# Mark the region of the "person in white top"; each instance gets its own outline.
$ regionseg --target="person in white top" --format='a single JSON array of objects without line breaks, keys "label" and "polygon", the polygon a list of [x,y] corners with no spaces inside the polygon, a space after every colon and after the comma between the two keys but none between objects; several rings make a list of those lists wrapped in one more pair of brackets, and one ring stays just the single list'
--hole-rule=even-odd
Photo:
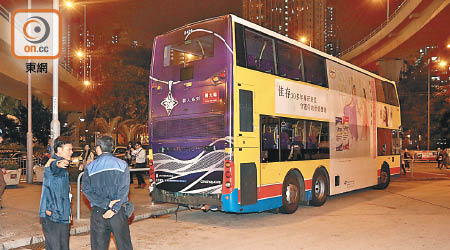
[{"label": "person in white top", "polygon": [[[135,145],[135,150],[132,151],[132,154],[135,155],[136,159],[136,168],[145,168],[146,166],[146,154],[145,150],[140,142],[137,142]],[[134,188],[143,189],[146,185],[144,178],[142,177],[142,173],[139,171],[136,172],[136,177],[138,181],[138,186]]]},{"label": "person in white top", "polygon": [[82,171],[85,169],[88,164],[94,160],[94,154],[89,144],[86,144],[84,148],[84,150],[81,156],[82,158],[82,162],[79,166],[79,170]]}]

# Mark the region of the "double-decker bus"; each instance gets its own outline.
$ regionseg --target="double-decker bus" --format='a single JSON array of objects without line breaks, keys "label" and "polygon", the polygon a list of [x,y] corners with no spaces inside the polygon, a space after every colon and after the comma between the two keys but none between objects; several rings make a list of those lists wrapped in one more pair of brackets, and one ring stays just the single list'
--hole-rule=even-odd
[{"label": "double-decker bus", "polygon": [[149,123],[151,169],[150,174],[152,201],[174,203],[192,206],[213,207],[221,211],[240,213],[280,210],[286,213],[294,213],[300,204],[323,205],[328,196],[372,186],[382,189],[389,185],[390,176],[400,174],[400,110],[395,83],[291,39],[232,15],[227,15],[183,26],[155,38],[150,72]]}]

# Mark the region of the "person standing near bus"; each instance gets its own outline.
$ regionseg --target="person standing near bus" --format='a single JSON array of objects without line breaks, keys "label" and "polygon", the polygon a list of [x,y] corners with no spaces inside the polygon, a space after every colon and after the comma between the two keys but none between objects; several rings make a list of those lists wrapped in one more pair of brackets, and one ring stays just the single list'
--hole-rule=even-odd
[{"label": "person standing near bus", "polygon": [[109,245],[111,233],[113,233],[118,250],[129,250],[133,249],[128,222],[128,218],[131,214],[128,198],[129,190],[129,171],[128,164],[124,161],[116,157],[111,153],[114,147],[114,139],[110,136],[104,135],[97,139],[95,150],[98,156],[93,162],[86,167],[82,185],[82,189],[91,204],[92,210],[90,221],[90,232],[91,249],[96,250],[107,250]]},{"label": "person standing near bus", "polygon": [[437,164],[437,167],[440,169],[442,169],[443,163],[443,153],[441,149],[439,147],[437,150],[437,154],[436,158],[438,166]]},{"label": "person standing near bus", "polygon": [[448,162],[449,156],[447,150],[448,149],[443,149],[442,152],[443,157],[443,161],[442,164],[444,168],[445,166],[445,169],[448,169]]},{"label": "person standing near bus", "polygon": [[[2,196],[6,187],[6,183],[4,179],[3,175],[6,174],[6,170],[3,168],[1,168],[0,171],[0,209],[2,209],[3,208],[2,203]],[[4,137],[3,131],[4,130],[0,129],[0,143],[1,145],[4,139],[3,137]]]},{"label": "person standing near bus", "polygon": [[[136,168],[145,168],[146,166],[146,154],[144,149],[143,148],[141,143],[139,142],[137,142],[135,146],[135,150],[133,151],[133,155],[135,155],[136,159]],[[138,186],[134,188],[142,189],[146,186],[146,184],[141,172],[137,171],[136,174],[135,174],[138,181]]]},{"label": "person standing near bus", "polygon": [[401,165],[403,172],[404,170],[404,174],[406,174],[406,168],[410,169],[410,167],[409,162],[412,157],[411,156],[409,152],[408,153],[408,149],[405,148],[403,155],[404,164],[402,164],[402,167]]},{"label": "person standing near bus", "polygon": [[82,171],[85,169],[88,164],[94,160],[94,154],[89,144],[86,144],[84,148],[84,150],[81,156],[82,158],[82,162],[79,167],[79,170]]},{"label": "person standing near bus", "polygon": [[[134,150],[133,148],[133,144],[131,141],[128,143],[127,150],[125,152],[125,160],[130,167],[134,168],[133,163],[132,165],[133,158],[132,151]],[[133,184],[133,174],[134,173],[130,172],[130,184]]]},{"label": "person standing near bus", "polygon": [[71,198],[68,173],[67,168],[73,152],[72,149],[72,143],[64,139],[56,138],[54,142],[54,154],[48,161],[45,166],[40,205],[39,214],[44,232],[46,249],[49,250],[69,250],[69,226],[71,218]]}]

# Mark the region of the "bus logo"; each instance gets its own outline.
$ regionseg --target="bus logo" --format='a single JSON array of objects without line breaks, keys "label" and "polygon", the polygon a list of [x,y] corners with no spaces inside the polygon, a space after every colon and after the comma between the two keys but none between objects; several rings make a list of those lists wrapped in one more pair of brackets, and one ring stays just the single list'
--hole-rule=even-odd
[{"label": "bus logo", "polygon": [[167,96],[161,103],[161,105],[165,108],[168,115],[169,116],[176,105],[178,105],[178,101],[172,97],[172,87],[174,83],[173,81],[169,81],[168,83],[169,91]]},{"label": "bus logo", "polygon": [[61,18],[60,14],[57,10],[49,9],[20,9],[13,12],[11,22],[11,50],[14,57],[21,59],[55,59],[59,57],[61,50]]}]

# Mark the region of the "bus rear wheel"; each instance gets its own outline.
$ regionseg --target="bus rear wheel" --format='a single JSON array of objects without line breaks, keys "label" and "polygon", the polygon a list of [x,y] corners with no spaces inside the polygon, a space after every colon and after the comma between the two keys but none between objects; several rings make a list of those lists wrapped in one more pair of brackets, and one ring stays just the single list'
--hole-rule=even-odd
[{"label": "bus rear wheel", "polygon": [[279,210],[283,213],[290,214],[294,213],[297,209],[299,205],[300,199],[300,186],[297,178],[294,174],[290,173],[285,177],[285,178],[282,189],[282,206]]},{"label": "bus rear wheel", "polygon": [[329,187],[327,178],[323,170],[319,170],[317,171],[316,171],[313,177],[312,184],[312,196],[311,205],[316,206],[322,206],[326,201],[328,193],[328,189]]},{"label": "bus rear wheel", "polygon": [[381,168],[379,180],[379,184],[375,186],[375,189],[379,189],[381,190],[385,189],[389,186],[390,182],[390,170],[388,165],[384,164],[383,164],[382,168]]}]

